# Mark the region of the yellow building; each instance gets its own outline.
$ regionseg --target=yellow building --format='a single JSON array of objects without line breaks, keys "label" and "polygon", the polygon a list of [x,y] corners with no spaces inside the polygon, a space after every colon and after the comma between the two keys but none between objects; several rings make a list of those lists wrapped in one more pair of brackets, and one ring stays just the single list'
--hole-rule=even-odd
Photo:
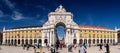
[{"label": "yellow building", "polygon": [[32,44],[39,43],[37,44],[41,43],[44,46],[48,45],[57,44],[55,43],[59,41],[57,40],[59,40],[57,35],[56,32],[56,28],[59,26],[63,26],[65,29],[64,33],[65,32],[63,39],[63,43],[67,45],[72,44],[81,44],[85,43],[89,45],[93,45],[102,44],[100,43],[104,44],[109,43],[109,44],[113,44],[117,43],[117,34],[116,30],[114,30],[102,27],[94,26],[80,26],[73,21],[73,14],[71,12],[67,12],[61,5],[54,11],[56,12],[50,12],[48,15],[48,21],[43,24],[42,28],[41,26],[37,26],[31,27],[33,26],[27,27],[19,27],[19,28],[5,29],[4,27],[3,32],[3,44],[19,45],[26,44]]}]

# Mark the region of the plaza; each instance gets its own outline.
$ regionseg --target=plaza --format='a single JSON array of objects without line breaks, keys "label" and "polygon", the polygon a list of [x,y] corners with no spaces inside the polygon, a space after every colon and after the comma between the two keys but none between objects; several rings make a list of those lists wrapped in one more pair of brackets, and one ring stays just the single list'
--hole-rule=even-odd
[{"label": "plaza", "polygon": [[104,27],[96,26],[80,26],[73,20],[74,18],[72,13],[71,12],[67,12],[65,8],[61,5],[59,6],[58,6],[54,12],[50,12],[48,15],[48,21],[43,24],[43,26],[35,26],[19,27],[9,29],[3,28],[3,44],[10,45],[18,45],[29,44],[34,45],[35,43],[39,44],[43,44],[41,45],[44,46],[50,45],[48,46],[55,45],[57,41],[58,42],[60,43],[60,40],[59,40],[56,28],[59,26],[61,26],[65,28],[63,31],[64,31],[64,34],[62,40],[63,42],[61,43],[67,46],[71,44],[72,44],[76,45],[86,43],[84,44],[91,45],[97,45],[102,43],[103,44],[107,44],[107,43],[111,45],[116,44],[117,44],[118,40],[117,39],[117,28],[113,29],[108,28]]},{"label": "plaza", "polygon": [[[0,53],[34,53],[34,49],[31,47],[27,52],[26,48],[24,51],[22,47],[8,46],[0,46],[2,49],[1,48]],[[86,51],[87,49],[87,53],[105,53],[105,49],[106,50],[104,46],[103,45],[103,50],[101,51],[99,51],[99,46],[94,46],[90,47],[87,47]],[[110,46],[110,53],[119,53],[120,51],[120,45],[118,46],[119,45],[115,46]],[[73,52],[66,52],[68,51],[67,48],[63,48],[62,50],[59,50],[59,53],[78,53],[78,48],[74,49],[73,47]],[[43,48],[43,52],[48,53],[50,53],[50,50],[49,52],[47,48]],[[36,52],[37,53],[39,52],[39,49],[37,49]]]}]

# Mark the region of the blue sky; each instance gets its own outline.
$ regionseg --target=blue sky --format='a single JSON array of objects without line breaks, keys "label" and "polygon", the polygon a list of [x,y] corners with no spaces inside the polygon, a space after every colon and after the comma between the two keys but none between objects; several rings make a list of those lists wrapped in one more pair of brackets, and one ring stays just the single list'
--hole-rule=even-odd
[{"label": "blue sky", "polygon": [[115,27],[115,26],[119,28],[120,26],[119,19],[120,21],[120,1],[116,0],[0,0],[0,29],[1,31],[4,26],[7,28],[7,29],[16,27],[29,26],[37,26],[42,25],[47,21],[48,17],[47,16],[49,12],[50,14],[50,12],[55,10],[60,4],[63,5],[63,6],[67,11],[72,12],[74,16],[74,20],[77,24],[82,25],[98,26],[114,29]]}]

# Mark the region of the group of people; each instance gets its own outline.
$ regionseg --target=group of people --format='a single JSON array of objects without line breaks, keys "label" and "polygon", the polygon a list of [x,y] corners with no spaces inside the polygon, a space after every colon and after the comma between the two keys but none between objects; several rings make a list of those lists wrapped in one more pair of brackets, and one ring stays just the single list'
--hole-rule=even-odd
[{"label": "group of people", "polygon": [[[68,52],[72,52],[73,48],[72,50],[73,46],[76,50],[76,47],[78,47],[78,53],[87,53],[86,48],[87,50],[87,47],[85,43],[84,44],[74,45],[72,44],[68,45]],[[57,44],[53,45],[49,46],[51,45],[47,45],[48,51],[50,51],[52,53],[58,53],[58,50],[60,47],[61,51],[63,47],[67,47],[63,44]],[[34,48],[34,52],[36,53],[36,48],[42,48],[42,45],[40,44],[34,44],[32,47]],[[27,44],[23,44],[23,49],[27,48],[25,49],[29,50],[29,47],[32,45]],[[110,53],[109,45],[107,44],[105,45],[106,51],[106,53]],[[100,48],[99,50],[101,50],[99,51],[103,50],[102,46],[103,48],[103,44],[99,44]],[[42,50],[39,51],[42,52]]]},{"label": "group of people", "polygon": [[[109,45],[107,44],[105,45],[106,51],[106,53],[110,53]],[[101,50],[99,51],[103,50],[102,45],[103,47],[103,44],[99,44],[100,48],[99,50]]]}]

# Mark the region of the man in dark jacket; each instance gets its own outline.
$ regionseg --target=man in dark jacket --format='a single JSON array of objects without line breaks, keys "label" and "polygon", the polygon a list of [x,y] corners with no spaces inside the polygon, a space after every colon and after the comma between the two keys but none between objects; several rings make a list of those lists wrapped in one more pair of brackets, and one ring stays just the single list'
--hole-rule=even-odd
[{"label": "man in dark jacket", "polygon": [[105,47],[106,47],[106,53],[110,53],[109,46],[107,43]]}]

